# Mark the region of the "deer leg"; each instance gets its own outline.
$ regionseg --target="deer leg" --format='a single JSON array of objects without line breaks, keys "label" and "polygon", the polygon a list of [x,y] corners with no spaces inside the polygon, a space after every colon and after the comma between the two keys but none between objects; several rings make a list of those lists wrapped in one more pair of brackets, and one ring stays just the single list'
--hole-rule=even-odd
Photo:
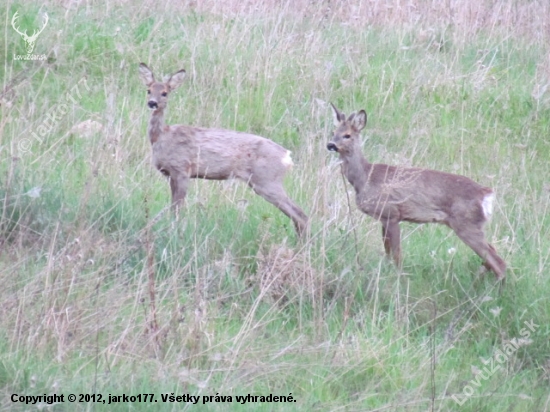
[{"label": "deer leg", "polygon": [[257,194],[275,206],[291,219],[293,221],[297,234],[301,237],[303,236],[307,227],[308,218],[299,206],[298,206],[290,199],[281,185],[272,184],[266,185],[261,185],[250,183],[250,185],[255,192]]},{"label": "deer leg", "polygon": [[[503,284],[505,279],[506,264],[504,260],[497,254],[496,250],[491,243],[487,243],[488,246],[491,254],[494,260],[498,264],[501,275],[499,276],[497,271],[493,270],[497,278],[497,280],[502,280]],[[489,268],[488,264],[486,264],[485,268]]]},{"label": "deer leg", "polygon": [[382,220],[382,231],[385,250],[388,256],[391,254],[397,267],[401,269],[401,254],[400,235],[400,231],[399,222],[394,220],[386,219],[388,220]]},{"label": "deer leg", "polygon": [[171,190],[172,200],[171,206],[173,212],[177,214],[179,208],[183,202],[185,198],[187,190],[189,180],[189,176],[183,176],[174,174],[169,176]]},{"label": "deer leg", "polygon": [[387,227],[387,225],[384,221],[382,224],[382,235],[385,251],[387,257],[390,257],[391,252],[390,241],[388,234]]},{"label": "deer leg", "polygon": [[502,258],[497,253],[494,247],[486,241],[484,233],[482,229],[478,227],[459,227],[456,225],[451,225],[451,226],[459,238],[477,253],[484,261],[483,265],[495,274],[497,281],[503,280],[505,278],[506,264]]}]

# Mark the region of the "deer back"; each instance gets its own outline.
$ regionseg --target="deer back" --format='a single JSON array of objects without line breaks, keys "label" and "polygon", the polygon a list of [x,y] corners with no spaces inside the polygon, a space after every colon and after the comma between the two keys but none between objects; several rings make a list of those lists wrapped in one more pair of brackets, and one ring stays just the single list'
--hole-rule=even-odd
[{"label": "deer back", "polygon": [[179,125],[167,127],[165,131],[153,145],[153,162],[158,169],[170,173],[182,173],[194,178],[221,180],[232,178],[248,180],[252,174],[259,175],[266,174],[270,175],[282,173],[291,165],[287,150],[270,140],[256,135],[221,129],[213,129]]},{"label": "deer back", "polygon": [[493,193],[491,189],[480,185],[467,177],[433,170],[416,168],[405,168],[380,164],[372,164],[364,170],[369,178],[364,185],[356,191],[356,201],[359,208],[366,213],[379,219],[386,218],[419,223],[437,222],[446,223],[451,219],[457,218],[464,219],[470,222],[481,222],[488,219],[492,211],[491,205]]}]

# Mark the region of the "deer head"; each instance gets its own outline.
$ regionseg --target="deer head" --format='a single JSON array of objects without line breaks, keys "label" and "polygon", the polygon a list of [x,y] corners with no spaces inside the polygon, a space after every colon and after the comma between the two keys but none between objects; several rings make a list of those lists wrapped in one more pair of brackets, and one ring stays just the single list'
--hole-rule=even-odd
[{"label": "deer head", "polygon": [[21,35],[26,44],[26,48],[27,54],[31,54],[34,49],[37,37],[43,31],[47,24],[49,19],[47,13],[44,14],[43,23],[42,27],[39,31],[34,30],[33,34],[30,36],[27,35],[27,31],[21,32],[16,26],[18,15],[17,11],[13,16],[11,23],[13,28],[17,33]]},{"label": "deer head", "polygon": [[186,73],[183,69],[170,76],[165,83],[155,81],[154,75],[150,68],[143,63],[140,63],[139,68],[139,74],[142,81],[147,88],[148,99],[147,103],[150,109],[158,109],[163,110],[166,106],[169,93],[180,85],[184,80]]},{"label": "deer head", "polygon": [[334,118],[334,125],[337,126],[331,141],[327,145],[327,150],[339,152],[341,155],[350,154],[357,150],[361,150],[360,132],[365,127],[367,120],[367,116],[364,110],[350,114],[347,120],[345,114],[338,111],[338,110],[331,102]]}]

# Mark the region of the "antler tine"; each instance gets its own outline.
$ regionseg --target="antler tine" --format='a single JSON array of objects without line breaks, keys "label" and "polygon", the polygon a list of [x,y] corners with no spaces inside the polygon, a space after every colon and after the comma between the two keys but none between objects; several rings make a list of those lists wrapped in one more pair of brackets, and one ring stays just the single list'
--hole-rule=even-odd
[{"label": "antler tine", "polygon": [[16,27],[16,22],[19,16],[18,15],[18,11],[16,11],[12,18],[11,24],[15,31],[22,36],[26,36],[26,29],[24,34]]},{"label": "antler tine", "polygon": [[32,39],[34,39],[43,31],[47,24],[49,20],[47,13],[45,13],[44,16],[43,20],[43,24],[42,28],[38,31],[34,30],[32,36],[29,37]]},{"label": "antler tine", "polygon": [[44,13],[43,24],[42,28],[41,28],[40,32],[42,32],[46,26],[49,20],[49,17],[47,13]]}]

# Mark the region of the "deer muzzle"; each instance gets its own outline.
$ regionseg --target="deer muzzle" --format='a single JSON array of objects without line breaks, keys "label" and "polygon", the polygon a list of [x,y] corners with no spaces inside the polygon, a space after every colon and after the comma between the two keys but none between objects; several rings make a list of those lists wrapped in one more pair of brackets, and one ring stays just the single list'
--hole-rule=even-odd
[{"label": "deer muzzle", "polygon": [[158,108],[158,105],[156,101],[152,100],[150,100],[149,102],[148,100],[148,105],[150,109],[154,109]]},{"label": "deer muzzle", "polygon": [[327,145],[327,149],[330,151],[333,151],[338,152],[338,148],[337,147],[333,142],[329,142]]}]

